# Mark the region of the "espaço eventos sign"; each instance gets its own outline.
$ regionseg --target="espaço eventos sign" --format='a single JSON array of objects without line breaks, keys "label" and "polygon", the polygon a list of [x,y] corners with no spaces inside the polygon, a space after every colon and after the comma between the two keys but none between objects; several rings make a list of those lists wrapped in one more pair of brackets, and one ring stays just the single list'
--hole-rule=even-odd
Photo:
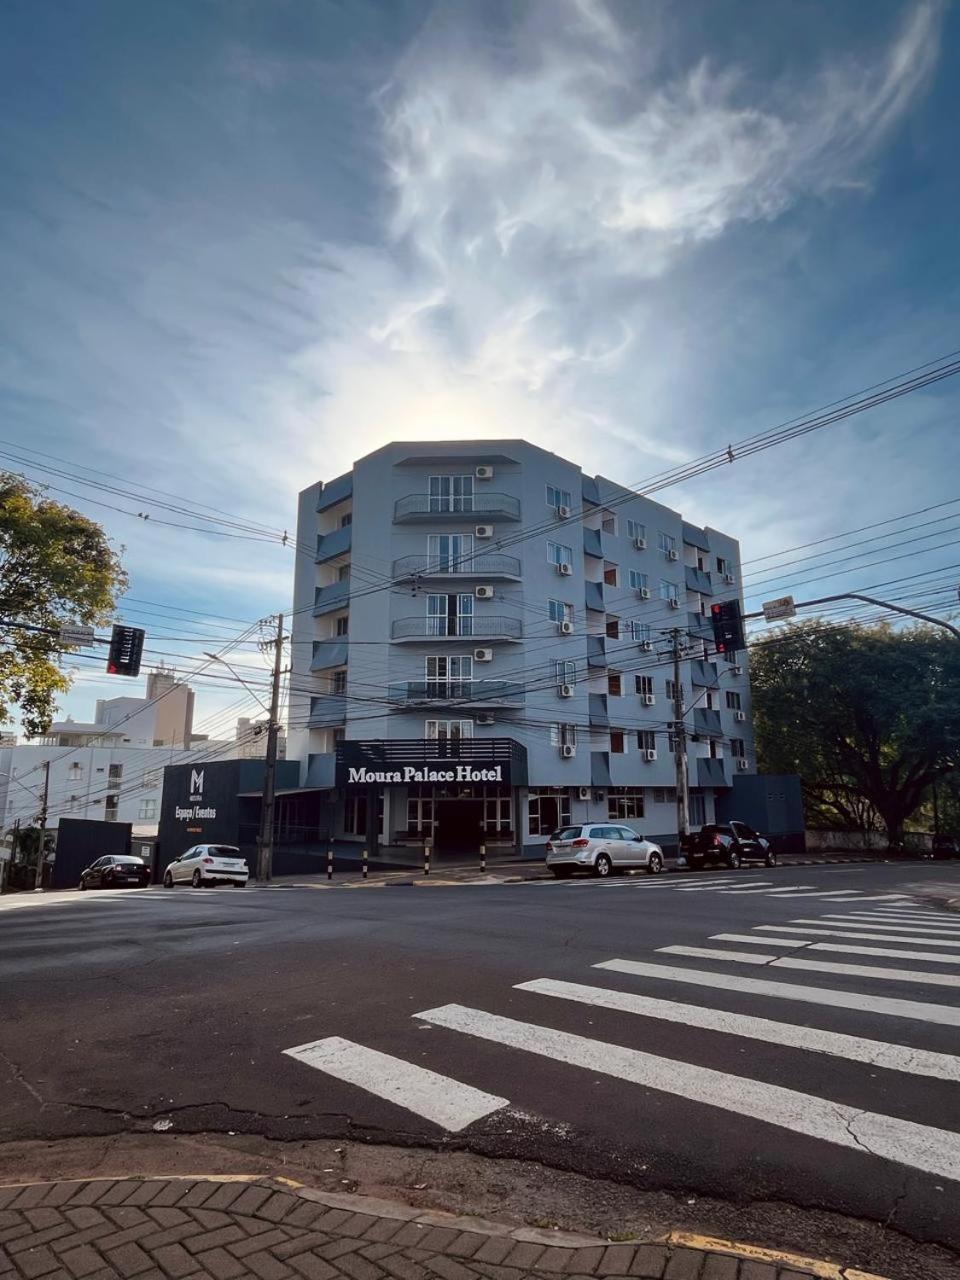
[{"label": "espa\u00e7o eventos sign", "polygon": [[204,770],[191,769],[189,784],[189,798],[190,804],[186,806],[175,805],[175,820],[182,821],[216,819],[216,808],[204,805],[203,800],[204,778]]}]

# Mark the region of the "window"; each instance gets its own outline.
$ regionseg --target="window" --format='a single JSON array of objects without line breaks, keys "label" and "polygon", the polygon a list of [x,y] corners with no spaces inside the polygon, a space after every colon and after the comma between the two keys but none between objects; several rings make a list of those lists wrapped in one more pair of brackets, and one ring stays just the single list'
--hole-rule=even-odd
[{"label": "window", "polygon": [[613,587],[618,587],[620,583],[618,566],[610,562],[604,561],[603,581],[605,585]]},{"label": "window", "polygon": [[341,726],[337,726],[332,729],[330,736],[333,747],[345,740],[345,727]]},{"label": "window", "polygon": [[649,624],[632,620],[630,625],[632,639],[637,642],[644,643],[649,643],[651,639],[651,628]]},{"label": "window", "polygon": [[348,512],[340,517],[339,526],[341,528],[349,527],[352,523],[352,512]]},{"label": "window", "polygon": [[665,601],[679,601],[679,586],[675,583],[660,579],[660,598]]},{"label": "window", "polygon": [[118,815],[119,799],[119,795],[107,795],[105,799],[105,810],[104,817],[106,821],[115,821]]},{"label": "window", "polygon": [[157,816],[157,801],[154,799],[145,799],[140,801],[138,812],[138,820],[144,821],[155,820]]},{"label": "window", "polygon": [[610,734],[610,750],[611,754],[626,754],[628,750],[626,732],[620,728],[611,728],[609,732]]},{"label": "window", "polygon": [[705,564],[704,557],[698,553],[697,560],[697,566],[698,570],[703,571],[705,570]]},{"label": "window", "polygon": [[618,523],[616,515],[609,513],[605,513],[602,518],[601,527],[603,532],[612,536],[616,536],[618,532]]},{"label": "window", "polygon": [[426,692],[428,697],[454,697],[469,695],[473,676],[473,659],[470,655],[445,656],[427,656],[425,660],[425,670],[427,686]]},{"label": "window", "polygon": [[712,710],[717,710],[717,699],[716,694],[712,691],[707,691],[705,697],[705,709]]},{"label": "window", "polygon": [[722,759],[723,755],[722,748],[719,742],[715,739],[711,738],[709,744],[709,757],[713,759]]},{"label": "window", "polygon": [[645,696],[653,696],[654,690],[654,684],[652,676],[638,675],[635,678],[635,691],[638,695]]},{"label": "window", "polygon": [[691,791],[689,798],[689,809],[691,826],[703,826],[706,822],[706,808],[705,797],[703,793],[698,791]]},{"label": "window", "polygon": [[108,770],[108,784],[115,784],[121,781],[123,770],[123,764],[111,763]]},{"label": "window", "polygon": [[459,572],[464,570],[473,556],[473,534],[430,534],[428,538],[428,571],[437,572]]},{"label": "window", "polygon": [[571,547],[567,545],[548,540],[547,545],[547,562],[553,564],[573,564],[573,551]]},{"label": "window", "polygon": [[549,616],[552,621],[557,623],[568,622],[572,623],[574,620],[574,610],[573,605],[559,600],[550,599],[548,603]]},{"label": "window", "polygon": [[77,762],[75,762],[70,764],[68,771],[68,776],[70,780],[80,780],[83,776],[83,765]]},{"label": "window", "polygon": [[456,475],[452,476],[429,476],[429,511],[434,512],[472,512],[474,508],[473,486],[475,478],[471,475]]},{"label": "window", "polygon": [[367,835],[367,796],[362,793],[347,795],[344,804],[344,833],[348,835]]},{"label": "window", "polygon": [[425,739],[433,741],[457,741],[461,739],[474,738],[474,722],[470,720],[426,720],[425,725]]},{"label": "window", "polygon": [[732,562],[721,556],[716,556],[716,567],[718,574],[724,575],[732,571]]},{"label": "window", "polygon": [[617,697],[622,696],[623,692],[622,685],[622,678],[620,672],[609,672],[607,679],[607,689],[608,695]]},{"label": "window", "polygon": [[620,639],[620,622],[618,618],[614,617],[608,617],[605,626],[605,633],[608,638],[616,640]]},{"label": "window", "polygon": [[675,803],[675,789],[671,788],[661,788],[653,788],[653,802],[657,804],[671,804]]},{"label": "window", "polygon": [[642,789],[633,789],[622,787],[613,787],[608,790],[608,818],[621,821],[644,818],[644,794]]},{"label": "window", "polygon": [[572,660],[556,660],[556,680],[558,686],[565,684],[572,685],[576,683],[576,663]]},{"label": "window", "polygon": [[736,710],[741,710],[741,697],[740,693],[733,691],[727,691],[725,697],[727,709]]},{"label": "window", "polygon": [[631,588],[638,591],[648,589],[648,574],[632,569],[629,572],[629,584]]},{"label": "window", "polygon": [[435,823],[434,808],[434,802],[432,794],[423,794],[415,793],[412,789],[408,792],[407,807],[407,828],[410,835],[424,837],[432,835]]},{"label": "window", "polygon": [[160,787],[162,782],[162,770],[158,769],[149,769],[144,771],[141,777],[141,787],[144,789],[155,789]]},{"label": "window", "polygon": [[[678,691],[676,683],[673,679],[668,678],[665,682],[665,690],[667,699],[671,702],[675,700]],[[684,690],[682,684],[679,687],[679,695],[682,706],[684,698]]]},{"label": "window", "polygon": [[461,593],[459,594],[428,594],[427,599],[427,636],[473,636],[473,620],[474,598],[471,594]]},{"label": "window", "polygon": [[336,617],[335,630],[336,636],[343,637],[348,634],[348,615],[344,614]]},{"label": "window", "polygon": [[571,819],[570,796],[566,789],[541,787],[529,789],[528,814],[528,831],[531,836],[549,835],[561,827],[570,824]]},{"label": "window", "polygon": [[559,507],[564,506],[570,510],[572,507],[572,496],[571,491],[548,484],[546,486],[546,505],[554,510]]},{"label": "window", "polygon": [[512,826],[512,797],[508,795],[485,795],[483,799],[482,826],[485,833],[489,835],[508,833]]},{"label": "window", "polygon": [[331,678],[331,693],[337,695],[345,694],[347,689],[347,668],[334,671]]},{"label": "window", "polygon": [[637,743],[639,751],[649,751],[656,750],[656,736],[654,731],[650,730],[640,730],[637,734]]},{"label": "window", "polygon": [[348,562],[337,566],[337,581],[342,582],[348,580],[350,576],[350,563]]},{"label": "window", "polygon": [[551,744],[558,747],[567,746],[577,747],[577,724],[561,723],[551,725],[550,733],[551,737]]},{"label": "window", "polygon": [[662,531],[658,531],[658,548],[661,553],[669,556],[671,552],[675,552],[677,548],[677,541],[675,537]]},{"label": "window", "polygon": [[646,531],[645,524],[633,519],[627,519],[627,526],[628,536],[634,540],[646,537]]},{"label": "window", "polygon": [[731,757],[735,759],[742,759],[746,758],[745,743],[744,739],[735,738],[730,738],[729,743]]}]

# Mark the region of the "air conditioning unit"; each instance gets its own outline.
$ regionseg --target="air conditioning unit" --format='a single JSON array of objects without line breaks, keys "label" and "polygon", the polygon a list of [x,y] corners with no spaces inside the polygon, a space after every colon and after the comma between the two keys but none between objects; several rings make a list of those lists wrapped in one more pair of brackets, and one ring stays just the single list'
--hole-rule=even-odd
[{"label": "air conditioning unit", "polygon": [[560,756],[565,759],[573,758],[576,754],[576,747],[572,744],[562,744],[560,747]]},{"label": "air conditioning unit", "polygon": [[730,674],[738,677],[744,675],[744,668],[740,665],[735,665],[730,668]]},{"label": "air conditioning unit", "polygon": [[489,480],[493,478],[494,474],[494,470],[492,466],[488,465],[478,465],[475,469],[475,478],[483,480]]},{"label": "air conditioning unit", "polygon": [[650,600],[650,588],[642,587],[637,589],[637,597],[643,600]]},{"label": "air conditioning unit", "polygon": [[491,714],[484,713],[476,715],[475,722],[478,725],[488,726],[495,724],[495,717]]},{"label": "air conditioning unit", "polygon": [[559,633],[563,635],[572,635],[574,632],[574,625],[572,621],[564,620],[558,624]]},{"label": "air conditioning unit", "polygon": [[742,758],[738,758],[737,766],[740,771],[746,771],[748,768],[748,759],[740,757]]},{"label": "air conditioning unit", "polygon": [[668,603],[670,608],[675,609],[679,609],[680,605],[680,602],[678,598],[671,598]]},{"label": "air conditioning unit", "polygon": [[477,525],[475,528],[475,536],[479,539],[491,539],[494,535],[494,527],[490,525]]},{"label": "air conditioning unit", "polygon": [[558,693],[561,698],[570,698],[574,696],[574,686],[567,683],[561,683],[558,687]]},{"label": "air conditioning unit", "polygon": [[473,659],[477,662],[492,662],[494,655],[493,649],[488,648],[476,648],[473,652]]},{"label": "air conditioning unit", "polygon": [[671,549],[668,553],[668,559],[675,562],[679,561],[680,555],[679,551],[675,549]]},{"label": "air conditioning unit", "polygon": [[639,648],[641,651],[650,652],[653,650],[653,642],[649,640],[644,640],[639,642]]},{"label": "air conditioning unit", "polygon": [[647,547],[647,541],[645,537],[639,536],[633,540],[634,547],[639,550],[645,550]]},{"label": "air conditioning unit", "polygon": [[647,762],[655,762],[658,758],[658,753],[656,749],[649,749],[645,751],[645,758]]},{"label": "air conditioning unit", "polygon": [[644,705],[649,706],[654,706],[656,701],[655,695],[651,694],[646,694],[643,699]]},{"label": "air conditioning unit", "polygon": [[746,713],[741,710],[735,712],[735,720],[741,723],[746,721]]},{"label": "air conditioning unit", "polygon": [[561,576],[571,576],[573,571],[571,563],[557,563],[557,573]]},{"label": "air conditioning unit", "polygon": [[733,574],[728,572],[724,574],[724,583],[728,585],[733,585],[735,581],[735,578]]},{"label": "air conditioning unit", "polygon": [[558,519],[565,520],[570,517],[570,508],[567,506],[562,504],[557,506],[556,511]]},{"label": "air conditioning unit", "polygon": [[480,585],[475,588],[475,594],[477,599],[486,600],[493,599],[495,594],[493,586],[488,585]]},{"label": "air conditioning unit", "polygon": [[586,786],[580,786],[578,789],[578,798],[582,801],[588,801],[590,798],[590,788]]}]

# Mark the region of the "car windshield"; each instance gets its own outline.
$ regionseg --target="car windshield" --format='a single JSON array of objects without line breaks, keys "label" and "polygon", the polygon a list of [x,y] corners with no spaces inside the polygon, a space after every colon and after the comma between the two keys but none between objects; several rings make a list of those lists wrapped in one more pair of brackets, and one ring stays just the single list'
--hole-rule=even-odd
[{"label": "car windshield", "polygon": [[131,857],[118,857],[114,859],[114,863],[132,868],[139,868],[145,865],[142,859]]},{"label": "car windshield", "polygon": [[569,827],[558,830],[550,838],[554,841],[568,841],[579,837],[581,832],[581,827]]},{"label": "car windshield", "polygon": [[240,852],[238,848],[229,846],[210,846],[208,851],[211,856],[221,859],[240,859]]}]

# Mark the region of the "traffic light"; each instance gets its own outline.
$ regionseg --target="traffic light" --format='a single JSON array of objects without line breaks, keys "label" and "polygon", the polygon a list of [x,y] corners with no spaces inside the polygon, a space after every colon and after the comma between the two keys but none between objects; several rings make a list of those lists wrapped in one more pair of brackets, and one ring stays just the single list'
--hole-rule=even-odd
[{"label": "traffic light", "polygon": [[738,599],[715,603],[711,607],[711,614],[714,642],[717,653],[722,654],[734,653],[746,647],[740,603]]},{"label": "traffic light", "polygon": [[134,677],[139,674],[145,635],[144,629],[114,624],[112,631],[106,673]]}]

